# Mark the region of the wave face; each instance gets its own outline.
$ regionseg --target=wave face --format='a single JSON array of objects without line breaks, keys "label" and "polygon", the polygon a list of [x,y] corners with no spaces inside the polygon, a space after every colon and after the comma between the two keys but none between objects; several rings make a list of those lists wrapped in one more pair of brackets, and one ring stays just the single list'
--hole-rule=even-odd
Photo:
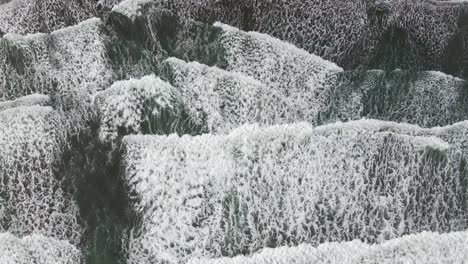
[{"label": "wave face", "polygon": [[78,222],[79,210],[71,194],[66,191],[64,184],[65,179],[58,174],[65,142],[65,137],[62,122],[60,115],[53,111],[51,107],[35,106],[25,106],[8,109],[0,112],[0,162],[0,205],[3,212],[0,216],[0,229],[21,237],[26,235],[37,234],[69,241],[75,244],[79,243],[82,230]]},{"label": "wave face", "polygon": [[322,123],[330,123],[336,121],[358,120],[364,117],[383,120],[388,120],[416,124],[425,127],[444,126],[465,120],[468,110],[465,105],[467,98],[465,80],[438,72],[429,71],[425,72],[414,72],[398,70],[387,72],[379,70],[363,71],[340,73],[332,95],[327,103],[329,108],[322,113]]},{"label": "wave face", "polygon": [[[101,117],[100,134],[100,139],[104,142],[116,140],[122,130],[126,134],[137,134],[142,133],[142,125],[150,113],[156,116],[162,115],[164,111],[172,112],[173,116],[178,116],[178,104],[180,104],[180,96],[171,85],[152,75],[138,80],[132,79],[132,80],[116,82],[111,87],[96,95],[96,108]],[[156,106],[149,113],[145,113],[145,107],[147,104]],[[169,128],[171,132],[176,129]]]},{"label": "wave face", "polygon": [[24,36],[12,34],[7,34],[0,41],[0,57],[5,63],[0,72],[1,81],[0,86],[0,97],[8,100],[33,93],[54,94],[70,97],[76,96],[76,93],[91,93],[110,84],[112,74],[109,70],[104,41],[105,36],[101,35],[102,23],[99,19],[94,18],[83,22],[76,26],[56,31],[50,34],[35,34]]},{"label": "wave face", "polygon": [[[228,133],[242,124],[257,123],[264,125],[283,124],[299,122],[308,122],[318,125],[358,120],[365,118],[403,122],[428,127],[449,125],[463,120],[467,113],[465,89],[465,81],[439,72],[419,72],[415,73],[398,71],[388,73],[378,70],[363,72],[339,72],[329,74],[330,78],[323,84],[323,90],[315,91],[306,83],[297,84],[297,90],[285,88],[286,84],[273,84],[258,80],[265,78],[258,74],[229,71],[195,62],[188,63],[176,58],[170,58],[161,63],[161,80],[152,75],[138,79],[117,82],[110,88],[97,94],[96,99],[97,110],[101,116],[103,138],[114,139],[130,134],[168,134],[176,132],[180,134]],[[252,67],[253,72],[257,71],[257,67]]]},{"label": "wave face", "polygon": [[171,58],[163,62],[161,75],[180,91],[182,97],[181,100],[187,109],[192,121],[206,127],[206,131],[214,133],[227,132],[235,128],[240,124],[257,122],[264,123],[274,123],[274,116],[279,116],[279,113],[273,109],[272,101],[279,102],[271,98],[279,98],[276,91],[274,91],[261,82],[244,74],[236,72],[231,72],[214,67],[210,67],[196,62],[187,63],[179,59]]},{"label": "wave face", "polygon": [[75,25],[80,22],[97,15],[96,8],[96,1],[92,0],[73,0],[65,2],[58,0],[7,0],[6,3],[1,3],[0,10],[0,33],[8,33],[23,34],[43,32],[44,33],[49,32],[66,27]]},{"label": "wave face", "polygon": [[465,10],[464,4],[451,2],[419,0],[409,2],[404,0],[388,1],[345,0],[338,3],[332,0],[312,1],[295,0],[291,1],[261,1],[243,0],[239,1],[195,0],[174,0],[170,1],[155,1],[157,5],[172,10],[182,17],[188,17],[207,23],[222,22],[247,31],[255,31],[268,34],[304,49],[323,58],[335,62],[348,70],[361,67],[392,69],[397,68],[427,70],[442,70],[458,75],[463,69],[463,57],[466,53],[463,48],[453,49],[464,45],[463,33]]},{"label": "wave face", "polygon": [[[329,131],[316,130],[304,124],[268,127],[263,129],[253,126],[243,127],[226,136],[214,136],[206,135],[197,137],[129,136],[124,139],[125,153],[125,175],[132,191],[139,193],[135,208],[142,213],[141,229],[135,231],[131,249],[132,263],[157,261],[178,263],[193,257],[219,257],[253,253],[262,248],[307,243],[314,245],[325,242],[359,239],[372,243],[423,231],[447,232],[466,229],[464,197],[467,191],[460,187],[466,181],[465,158],[448,144],[433,137],[410,136],[391,132],[369,132],[340,128]],[[431,208],[423,207],[426,203],[432,204]]]}]

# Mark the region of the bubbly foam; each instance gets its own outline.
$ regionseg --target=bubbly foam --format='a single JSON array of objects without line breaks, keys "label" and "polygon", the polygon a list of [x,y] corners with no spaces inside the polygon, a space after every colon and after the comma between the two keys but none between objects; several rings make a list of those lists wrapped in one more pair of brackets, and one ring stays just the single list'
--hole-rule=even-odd
[{"label": "bubbly foam", "polygon": [[462,184],[467,176],[463,168],[464,160],[459,150],[436,137],[414,136],[391,132],[359,129],[359,124],[351,125],[355,130],[344,127],[315,129],[305,124],[264,127],[244,126],[227,135],[204,135],[195,137],[161,136],[128,136],[124,138],[125,158],[125,175],[131,190],[136,193],[135,210],[141,214],[142,222],[130,242],[130,263],[142,263],[154,261],[166,261],[170,263],[180,263],[192,258],[209,258],[253,253],[267,247],[292,246],[307,242],[315,246],[319,243],[360,239],[369,242],[381,242],[408,234],[431,230],[442,232],[466,229],[466,214],[463,203],[466,191]]}]

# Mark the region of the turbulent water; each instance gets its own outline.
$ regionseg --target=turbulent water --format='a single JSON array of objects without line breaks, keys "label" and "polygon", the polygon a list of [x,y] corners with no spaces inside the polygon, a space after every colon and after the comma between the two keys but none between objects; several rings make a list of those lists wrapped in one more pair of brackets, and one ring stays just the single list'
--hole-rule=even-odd
[{"label": "turbulent water", "polygon": [[468,83],[468,3],[461,1],[423,0],[316,0],[269,1],[265,0],[0,0],[0,263],[16,264],[37,263],[196,263],[462,263],[468,259]]},{"label": "turbulent water", "polygon": [[452,232],[448,234],[438,234],[423,232],[419,234],[408,236],[388,241],[379,245],[373,245],[365,244],[357,240],[349,242],[337,243],[325,243],[315,247],[305,244],[292,248],[285,247],[274,249],[266,249],[261,252],[250,257],[245,257],[241,256],[233,258],[224,258],[212,260],[202,259],[192,261],[188,263],[222,264],[239,263],[254,264],[267,263],[278,263],[278,259],[282,263],[304,264],[309,263],[405,263],[432,263],[440,261],[444,263],[457,263],[461,260],[466,259],[468,255],[466,250],[467,246],[466,232]]},{"label": "turbulent water", "polygon": [[[124,138],[125,156],[125,175],[132,191],[141,194],[137,207],[144,211],[141,230],[131,243],[132,256],[140,256],[145,260],[160,259],[172,262],[190,257],[214,257],[253,253],[262,248],[309,243],[316,245],[324,242],[360,239],[367,242],[378,242],[425,230],[431,230],[440,232],[466,229],[466,206],[463,201],[466,194],[463,184],[468,180],[459,150],[436,138],[428,136],[412,136],[391,132],[335,127],[316,130],[305,124],[274,126],[262,129],[255,127],[241,127],[228,135],[189,137],[128,136]],[[139,259],[131,260],[135,263],[146,262]],[[424,207],[423,203],[430,203],[432,207]]]}]

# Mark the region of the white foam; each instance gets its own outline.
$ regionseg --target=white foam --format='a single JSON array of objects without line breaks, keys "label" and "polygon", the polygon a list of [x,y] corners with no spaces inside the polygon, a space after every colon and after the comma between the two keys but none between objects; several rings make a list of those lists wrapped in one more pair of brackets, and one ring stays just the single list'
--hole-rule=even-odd
[{"label": "white foam", "polygon": [[7,64],[6,71],[0,72],[0,77],[7,79],[1,85],[10,85],[10,88],[0,86],[0,98],[2,93],[6,99],[15,98],[34,92],[46,94],[53,93],[57,95],[74,96],[78,93],[91,94],[109,85],[112,79],[112,74],[108,62],[102,29],[102,21],[96,17],[82,22],[75,26],[58,30],[50,34],[31,34],[24,36],[9,34],[5,35],[5,49],[0,51],[0,56],[7,56],[10,51],[7,46],[16,46],[21,50],[24,74],[16,70],[14,65]]},{"label": "white foam", "polygon": [[326,106],[326,102],[334,86],[335,74],[344,70],[335,64],[298,48],[293,45],[267,35],[255,32],[244,32],[230,26],[215,22],[214,27],[220,27],[223,31],[220,38],[220,42],[226,53],[224,58],[227,62],[227,70],[242,73],[258,80],[265,84],[268,88],[279,96],[281,100],[278,105],[284,107],[282,114],[285,123],[293,121],[306,121],[315,123],[318,115]]},{"label": "white foam", "polygon": [[[191,258],[211,258],[241,254],[251,254],[263,248],[308,243],[314,245],[328,241],[344,241],[358,238],[373,242],[379,242],[426,230],[460,230],[466,228],[464,223],[462,177],[460,154],[458,149],[434,136],[406,135],[402,133],[363,129],[358,123],[315,129],[307,123],[261,127],[257,125],[242,126],[228,135],[176,136],[126,136],[123,141],[125,152],[125,176],[132,192],[137,194],[134,209],[142,215],[142,226],[136,229],[130,243],[130,263],[149,263],[156,261],[165,261],[169,263],[181,263]],[[422,206],[421,201],[432,206]]]},{"label": "white foam", "polygon": [[271,263],[280,264],[341,263],[354,264],[389,263],[461,263],[468,258],[468,232],[453,232],[446,234],[441,234],[425,232],[418,234],[406,236],[388,241],[381,244],[372,245],[363,243],[357,240],[349,242],[339,243],[325,243],[315,247],[311,245],[303,244],[296,247],[286,247],[271,249],[266,249],[250,257],[239,256],[234,258],[223,258],[210,260],[206,259],[193,260],[188,263],[193,264],[233,264],[237,263],[248,264],[264,264]]},{"label": "white foam", "polygon": [[95,97],[95,105],[100,117],[100,122],[99,137],[104,142],[113,142],[118,136],[118,128],[125,128],[128,132],[137,134],[141,133],[141,125],[145,120],[143,115],[144,105],[148,100],[154,100],[155,106],[151,109],[154,115],[158,115],[162,109],[171,109],[176,112],[176,105],[180,99],[180,95],[171,85],[152,75],[148,75],[140,79],[133,79],[115,82],[110,88],[96,94]]},{"label": "white foam", "polygon": [[125,0],[120,3],[112,8],[112,12],[120,13],[121,14],[129,18],[133,21],[136,17],[141,15],[140,8],[141,10],[141,6],[145,4],[154,1],[152,0]]},{"label": "white foam", "polygon": [[79,264],[82,256],[79,250],[67,242],[45,237],[40,235],[33,235],[24,237],[20,239],[8,233],[0,233],[0,263],[5,264],[28,264],[32,263],[41,264]]},{"label": "white foam", "polygon": [[94,9],[96,4],[94,0],[69,0],[65,2],[58,0],[13,0],[0,6],[0,31],[6,33],[24,34],[42,32],[50,32],[68,26],[75,24],[92,17],[96,14]]},{"label": "white foam", "polygon": [[188,110],[194,122],[201,124],[205,123],[207,130],[212,133],[226,133],[243,124],[252,123],[273,124],[280,120],[278,117],[281,113],[276,108],[280,101],[275,90],[269,88],[257,80],[244,74],[236,72],[230,72],[214,67],[209,67],[196,62],[192,62],[188,63],[175,58],[169,58],[163,64],[162,68],[164,69],[162,75],[172,83],[180,92],[183,103]]},{"label": "white foam", "polygon": [[50,97],[46,95],[39,94],[35,93],[37,94],[26,95],[28,96],[21,97],[15,100],[9,101],[0,102],[0,111],[2,111],[9,108],[12,108],[20,106],[31,106],[36,105],[45,106],[49,106],[51,103]]},{"label": "white foam", "polygon": [[2,214],[0,214],[0,228],[15,235],[22,236],[33,234],[41,234],[49,237],[67,240],[75,244],[80,242],[82,229],[78,222],[79,210],[71,194],[62,189],[65,179],[56,176],[57,168],[61,164],[66,131],[64,131],[64,120],[50,107],[45,107],[36,105],[11,108],[0,112],[0,192],[2,207]]}]

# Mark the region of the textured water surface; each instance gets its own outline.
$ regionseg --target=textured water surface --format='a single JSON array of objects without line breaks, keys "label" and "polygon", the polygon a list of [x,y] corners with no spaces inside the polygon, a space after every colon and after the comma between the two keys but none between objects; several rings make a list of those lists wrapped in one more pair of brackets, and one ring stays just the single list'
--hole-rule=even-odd
[{"label": "textured water surface", "polygon": [[468,2],[453,0],[286,0],[0,0],[0,263],[17,264],[40,263],[152,264],[157,263],[462,263],[468,259],[468,85]]}]

